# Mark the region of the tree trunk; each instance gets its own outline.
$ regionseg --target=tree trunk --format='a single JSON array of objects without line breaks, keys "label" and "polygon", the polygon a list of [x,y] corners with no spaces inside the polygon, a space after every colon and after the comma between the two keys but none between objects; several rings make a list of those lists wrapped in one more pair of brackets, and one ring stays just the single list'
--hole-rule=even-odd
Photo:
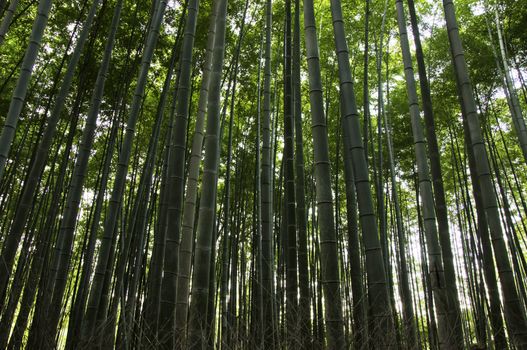
[{"label": "tree trunk", "polygon": [[202,188],[199,212],[192,284],[192,297],[190,307],[189,341],[188,346],[192,349],[200,349],[208,343],[207,322],[208,291],[210,287],[210,270],[213,228],[216,207],[217,181],[218,174],[220,140],[219,136],[220,106],[222,71],[224,58],[227,9],[227,0],[221,0],[218,4],[213,56],[211,68],[211,74],[209,86],[206,136],[205,143],[205,153]]},{"label": "tree trunk", "polygon": [[310,91],[310,101],[312,120],[316,187],[316,197],[318,213],[318,222],[320,230],[320,246],[321,280],[323,286],[326,316],[326,325],[328,333],[328,347],[332,349],[344,349],[346,345],[343,329],[342,304],[340,291],[339,260],[334,222],[329,153],[329,145],[323,99],[315,18],[313,0],[304,0],[304,19],[306,54],[308,64]]},{"label": "tree trunk", "polygon": [[116,233],[118,214],[120,210],[123,196],[133,140],[137,121],[140,113],[140,108],[143,98],[147,80],[147,76],[150,65],[159,34],[159,31],[167,2],[166,0],[160,0],[159,9],[156,17],[152,19],[153,24],[149,32],[145,48],[143,55],[137,84],[135,90],[121,150],[119,156],[117,171],[104,225],[104,230],[95,274],[90,293],[86,317],[87,323],[84,332],[84,337],[90,339],[94,330],[97,313],[100,304],[105,304],[107,296],[103,293],[105,276],[109,262],[109,258],[113,253],[114,248],[112,242]]},{"label": "tree trunk", "polygon": [[371,339],[373,346],[382,347],[388,347],[395,346],[395,333],[388,289],[387,277],[384,265],[384,260],[378,235],[377,222],[373,204],[368,172],[367,162],[364,151],[360,129],[360,123],[356,105],[343,20],[340,0],[331,0],[331,7],[336,50],[338,61],[339,70],[340,90],[342,94],[342,108],[341,113],[344,119],[344,136],[350,140],[350,148],[344,151],[351,153],[355,177],[355,183],[360,214],[360,221],[363,232],[362,236],[366,253],[366,265],[371,322]]},{"label": "tree trunk", "polygon": [[264,60],[264,95],[262,129],[262,158],[261,181],[261,208],[262,214],[261,218],[262,224],[261,250],[262,260],[262,269],[261,273],[263,296],[263,327],[262,332],[264,339],[263,348],[272,348],[274,345],[273,339],[275,331],[274,322],[274,302],[273,255],[273,209],[272,182],[273,176],[271,164],[271,58],[272,52],[271,48],[272,28],[272,0],[266,0],[266,20]]},{"label": "tree trunk", "polygon": [[[0,137],[0,181],[2,179],[7,159],[15,133],[17,125],[25,100],[34,65],[40,48],[42,38],[47,22],[50,10],[52,4],[52,0],[40,0],[35,21],[34,21],[28,47],[26,50],[22,64],[19,77],[10,103],[9,108]],[[10,271],[6,269],[0,276],[9,276]],[[4,288],[5,281],[0,280],[0,288]],[[2,259],[9,263],[9,259],[2,254]],[[6,292],[1,292],[1,296]]]},{"label": "tree trunk", "polygon": [[427,160],[428,156],[426,150],[424,132],[422,128],[411,56],[406,27],[406,20],[402,0],[396,0],[397,17],[399,28],[400,41],[401,45],[411,121],[416,158],[419,190],[422,202],[422,213],[426,238],[430,277],[438,319],[439,348],[458,349],[463,348],[462,337],[453,336],[455,320],[448,313],[452,304],[447,293],[441,251],[437,229],[432,188]]},{"label": "tree trunk", "polygon": [[505,317],[513,343],[520,348],[527,346],[527,323],[515,285],[514,274],[511,268],[500,222],[497,200],[494,191],[488,161],[487,153],[483,138],[478,114],[462,46],[457,23],[453,0],[443,0],[443,4],[455,74],[463,115],[470,132],[470,141],[476,162],[476,170],[482,192],[482,199],[488,221],[489,228],[498,270],[504,302]]}]

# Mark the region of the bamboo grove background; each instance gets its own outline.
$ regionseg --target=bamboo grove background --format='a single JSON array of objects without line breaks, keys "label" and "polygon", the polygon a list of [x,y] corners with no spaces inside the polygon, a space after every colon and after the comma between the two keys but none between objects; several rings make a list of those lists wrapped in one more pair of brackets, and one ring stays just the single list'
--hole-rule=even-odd
[{"label": "bamboo grove background", "polygon": [[13,349],[150,349],[369,349],[527,349],[527,203],[527,131],[523,114],[527,105],[527,7],[519,0],[455,0],[397,0],[163,0],[141,1],[119,0],[0,0],[0,348]]}]

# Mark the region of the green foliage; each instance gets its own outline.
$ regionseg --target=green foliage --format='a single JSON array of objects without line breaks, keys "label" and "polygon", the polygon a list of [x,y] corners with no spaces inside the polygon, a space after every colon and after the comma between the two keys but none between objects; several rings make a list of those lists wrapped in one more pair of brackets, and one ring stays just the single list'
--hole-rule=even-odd
[{"label": "green foliage", "polygon": [[[527,180],[527,168],[518,142],[493,49],[498,53],[494,7],[498,10],[510,65],[523,111],[527,110],[526,89],[520,78],[527,70],[527,7],[522,1],[456,0],[456,7],[461,37],[482,123],[487,130],[485,138],[487,150],[497,157],[497,168],[491,163],[491,172],[500,174],[511,208],[513,227],[518,233],[524,250],[527,222],[524,199]],[[379,175],[385,190],[390,244],[395,244],[391,190],[386,133],[391,133],[393,139],[395,171],[407,229],[412,264],[421,265],[418,239],[419,225],[415,184],[415,155],[394,2],[371,1],[369,35],[368,91],[371,128],[368,157],[372,192],[374,170],[378,171],[379,151],[383,154],[383,171]],[[57,1],[53,6],[35,67],[6,169],[8,176],[0,182],[0,243],[4,238],[14,213],[37,144],[45,128],[68,62],[91,0]],[[416,4],[431,92],[445,188],[453,235],[459,235],[476,225],[472,212],[474,203],[470,180],[458,93],[443,10],[438,1],[418,0]],[[125,1],[103,99],[85,184],[73,250],[75,259],[82,254],[94,199],[98,189],[99,171],[104,160],[107,140],[114,124],[118,129],[117,147],[111,158],[110,187],[114,180],[127,118],[129,114],[154,1]],[[258,66],[265,26],[264,1],[250,2],[239,57],[238,82],[233,105],[233,149],[231,199],[234,214],[231,224],[245,227],[240,239],[247,244],[239,254],[250,261],[253,247],[255,169]],[[72,89],[67,98],[47,165],[43,171],[35,202],[35,226],[45,217],[61,157],[69,159],[66,184],[69,184],[75,158],[109,29],[115,0],[105,0],[100,7],[76,72]],[[159,101],[171,54],[182,19],[182,0],[169,3],[150,69],[132,150],[131,164],[126,186],[118,233],[126,232],[131,208],[136,198],[140,170],[145,162]],[[338,216],[337,231],[341,236],[350,225],[346,218],[345,182],[343,168],[340,91],[330,4],[330,0],[317,0],[315,4],[322,83],[328,131],[333,194],[339,192],[340,207],[334,208]],[[273,17],[271,71],[271,122],[276,140],[276,160],[271,152],[275,190],[274,199],[275,234],[278,238],[281,194],[279,188],[284,140],[283,91],[284,1],[273,1]],[[21,0],[5,41],[0,48],[0,128],[4,126],[6,116],[36,13],[38,0]],[[225,55],[221,95],[222,130],[218,179],[218,213],[223,205],[225,186],[228,118],[231,112],[232,91],[228,90],[246,0],[230,0],[228,8]],[[365,1],[349,0],[341,2],[360,122],[364,123],[363,72],[365,45]],[[192,87],[187,132],[187,163],[195,127],[199,94],[204,66],[208,27],[214,1],[201,0],[193,53]],[[301,61],[302,119],[308,213],[313,214],[314,152],[304,31],[301,29]],[[176,86],[176,78],[171,84],[156,163],[156,181],[160,181],[162,158]],[[378,84],[382,85],[389,128],[383,124],[381,135],[376,134],[380,107],[377,95]],[[65,138],[71,122],[77,115],[79,119],[71,154],[63,154]],[[377,50],[382,33],[384,41],[381,81],[377,77]],[[156,187],[152,210],[157,215],[161,193]],[[424,314],[419,314],[423,336],[429,327]],[[154,234],[156,223],[151,214],[148,234]],[[379,33],[386,5],[386,30]],[[475,315],[467,311],[467,322],[476,323]],[[344,235],[339,247],[344,251],[348,244]],[[219,233],[227,223],[218,218]],[[76,267],[69,275],[73,279],[80,273]],[[463,260],[462,252],[455,251],[457,262]],[[59,226],[61,218],[58,214],[52,221]],[[152,253],[151,248],[146,254],[145,267]],[[340,258],[344,270],[347,255]],[[462,281],[468,275],[462,266]],[[308,227],[316,226],[309,216]],[[488,22],[494,39],[489,39]],[[31,241],[31,252],[38,243]],[[108,206],[109,190],[104,201]],[[381,137],[381,150],[376,142]],[[461,195],[468,197],[462,204]]]}]

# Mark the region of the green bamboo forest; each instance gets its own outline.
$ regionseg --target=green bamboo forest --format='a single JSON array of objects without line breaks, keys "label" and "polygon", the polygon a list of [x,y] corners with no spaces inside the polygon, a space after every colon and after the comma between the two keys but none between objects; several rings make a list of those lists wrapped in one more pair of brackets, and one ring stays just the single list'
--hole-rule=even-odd
[{"label": "green bamboo forest", "polygon": [[509,0],[0,0],[0,349],[233,349],[237,350],[306,349],[527,349],[527,123],[527,1]]}]

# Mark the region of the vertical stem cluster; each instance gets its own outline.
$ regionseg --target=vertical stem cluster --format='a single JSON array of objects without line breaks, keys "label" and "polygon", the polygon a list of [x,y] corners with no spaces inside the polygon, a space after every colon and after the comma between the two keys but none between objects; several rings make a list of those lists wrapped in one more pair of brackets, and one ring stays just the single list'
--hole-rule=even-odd
[{"label": "vertical stem cluster", "polygon": [[335,46],[338,62],[341,99],[341,113],[344,120],[343,131],[344,137],[349,139],[350,145],[345,151],[351,153],[356,191],[359,209],[363,243],[366,255],[366,267],[368,290],[369,314],[371,318],[371,324],[369,328],[374,346],[395,346],[395,334],[388,290],[387,275],[384,266],[384,260],[378,233],[377,221],[373,205],[367,162],[361,135],[359,117],[356,104],[343,19],[340,0],[331,0],[332,19],[335,41]]},{"label": "vertical stem cluster", "polygon": [[192,298],[190,304],[190,317],[188,347],[194,349],[199,349],[209,342],[209,337],[206,319],[209,291],[211,251],[216,240],[212,240],[216,205],[217,184],[219,160],[220,122],[220,106],[222,71],[225,49],[225,41],[227,6],[227,0],[220,0],[218,5],[213,55],[210,77],[207,110],[207,119],[205,143],[205,156],[203,164],[203,175],[201,197],[196,236],[196,242],[194,258],[194,271],[192,279]]},{"label": "vertical stem cluster", "polygon": [[507,250],[503,236],[497,200],[494,191],[487,153],[484,142],[472,87],[461,41],[453,1],[451,0],[443,0],[443,4],[451,52],[463,115],[463,118],[466,122],[470,136],[469,140],[474,154],[476,172],[480,185],[482,196],[482,200],[488,224],[502,291],[504,307],[505,318],[512,340],[517,347],[527,346],[527,323],[525,313],[515,285],[514,273],[509,262]]}]

